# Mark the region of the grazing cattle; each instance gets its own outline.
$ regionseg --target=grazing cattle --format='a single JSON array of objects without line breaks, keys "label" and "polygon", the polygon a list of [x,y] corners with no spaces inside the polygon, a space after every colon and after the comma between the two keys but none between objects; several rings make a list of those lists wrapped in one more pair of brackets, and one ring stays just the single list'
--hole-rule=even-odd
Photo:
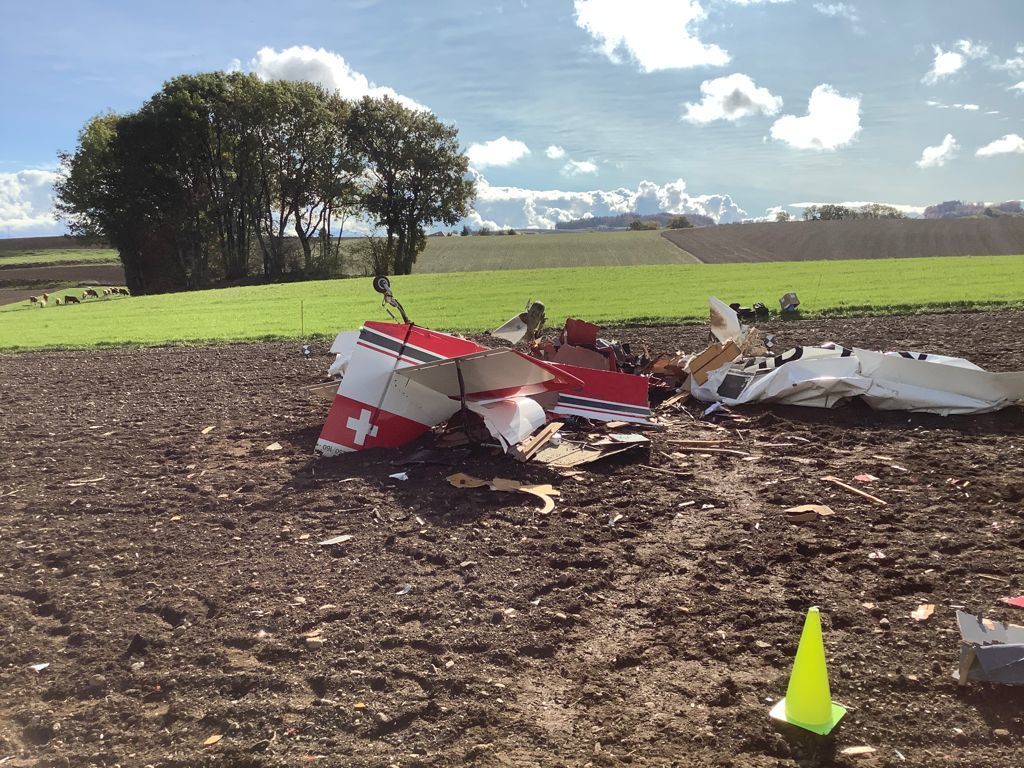
[{"label": "grazing cattle", "polygon": [[108,296],[115,292],[115,289],[107,287],[103,289],[103,294],[104,296]]},{"label": "grazing cattle", "polygon": [[38,302],[38,304],[41,308],[47,306],[47,301],[44,299],[40,298]]},{"label": "grazing cattle", "polygon": [[99,295],[95,289],[89,288],[84,291],[82,298],[84,299],[87,297],[91,296],[98,299]]},{"label": "grazing cattle", "polygon": [[40,297],[36,296],[30,296],[29,299],[30,303],[38,303]]},{"label": "grazing cattle", "polygon": [[125,287],[120,287],[113,290],[120,295],[131,296],[129,289]]},{"label": "grazing cattle", "polygon": [[80,304],[80,300],[76,296],[72,295],[65,295],[64,300],[65,305],[76,304]]},{"label": "grazing cattle", "polygon": [[43,301],[45,302],[49,300],[49,293],[43,293],[42,296]]},{"label": "grazing cattle", "polygon": [[61,304],[62,303],[60,298],[58,297],[59,298],[55,298],[55,306],[60,306]]}]

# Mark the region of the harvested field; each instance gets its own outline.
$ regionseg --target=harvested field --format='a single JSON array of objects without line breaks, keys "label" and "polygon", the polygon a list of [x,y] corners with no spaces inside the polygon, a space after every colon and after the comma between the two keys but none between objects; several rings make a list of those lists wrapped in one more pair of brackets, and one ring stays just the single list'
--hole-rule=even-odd
[{"label": "harvested field", "polygon": [[124,285],[124,270],[120,264],[100,264],[96,265],[65,265],[22,267],[20,266],[0,267],[0,286],[38,286],[42,288],[53,285],[72,283],[95,285]]},{"label": "harvested field", "polygon": [[[562,491],[553,514],[541,517],[528,497],[449,487],[449,467],[413,466],[408,483],[388,479],[396,452],[315,461],[310,454],[327,407],[298,390],[327,368],[325,344],[307,361],[293,342],[265,344],[30,353],[0,357],[0,439],[6,445],[0,481],[0,759],[13,766],[547,765],[814,766],[1007,766],[1020,764],[1024,690],[976,685],[960,690],[952,678],[959,652],[953,605],[1003,619],[1021,618],[997,599],[1024,590],[1024,414],[1020,408],[971,418],[877,413],[855,406],[830,412],[790,408],[744,409],[746,421],[714,425],[676,412],[647,457],[589,465],[576,479],[480,451],[457,470],[553,483]],[[825,340],[961,354],[995,370],[1020,369],[1024,360],[1024,312],[808,321],[771,326],[782,344]],[[779,728],[766,714],[784,690],[804,614],[814,604],[822,606],[834,697],[851,711],[828,739]],[[619,338],[661,349],[703,347],[705,326],[622,329]],[[721,454],[670,458],[673,441],[725,436],[750,457]],[[818,482],[827,473],[847,479],[865,471],[881,478],[867,489],[890,503],[881,507]],[[828,503],[837,514],[799,527],[783,521],[782,509],[804,502]],[[938,605],[933,617],[917,623],[908,616],[921,602]],[[840,750],[864,744],[878,749],[870,758],[845,757]],[[317,546],[337,533],[354,536],[345,544]]]},{"label": "harvested field", "polygon": [[828,259],[869,259],[969,255],[1000,255],[1024,253],[1024,217],[1007,217],[998,219],[900,220],[861,220],[742,224],[666,231],[663,236],[702,262],[713,263],[780,261],[804,261]]}]

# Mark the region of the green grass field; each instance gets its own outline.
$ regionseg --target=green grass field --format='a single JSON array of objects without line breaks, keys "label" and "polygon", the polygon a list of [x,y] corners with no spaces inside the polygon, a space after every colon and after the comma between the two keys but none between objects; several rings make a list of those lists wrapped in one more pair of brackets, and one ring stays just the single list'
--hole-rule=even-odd
[{"label": "green grass field", "polygon": [[[528,298],[546,302],[550,326],[571,315],[602,323],[703,321],[707,316],[707,298],[710,293],[727,301],[762,302],[777,309],[777,297],[790,290],[799,293],[805,315],[829,315],[1011,306],[1024,308],[1024,256],[998,256],[882,260],[710,265],[701,264],[425,274],[393,278],[393,288],[414,322],[441,330],[479,331],[493,328],[521,310]],[[271,339],[329,335],[359,326],[364,319],[388,319],[367,278],[268,285],[153,296],[96,300],[77,306],[34,308],[25,303],[0,307],[0,349],[15,349]]]},{"label": "green grass field", "polygon": [[662,237],[660,231],[570,232],[552,234],[518,234],[514,236],[430,237],[414,268],[415,274],[475,271],[534,269],[549,267],[591,267],[699,263],[697,259]]},{"label": "green grass field", "polygon": [[110,249],[42,249],[5,252],[0,252],[0,268],[5,266],[42,265],[97,264],[104,263],[119,263],[117,251]]}]

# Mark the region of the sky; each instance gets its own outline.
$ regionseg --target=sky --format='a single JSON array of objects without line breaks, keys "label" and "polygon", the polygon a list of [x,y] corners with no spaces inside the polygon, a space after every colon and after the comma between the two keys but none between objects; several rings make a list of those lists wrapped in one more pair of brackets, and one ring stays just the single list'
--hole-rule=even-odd
[{"label": "sky", "polygon": [[6,4],[0,41],[0,238],[62,233],[51,209],[58,151],[74,150],[78,129],[96,113],[135,111],[171,77],[184,73],[238,69],[270,78],[311,79],[352,98],[385,93],[456,125],[479,189],[469,224],[545,228],[580,216],[663,211],[706,214],[722,223],[773,216],[779,208],[797,215],[807,204],[877,202],[899,205],[912,214],[941,200],[998,201],[1024,198],[1024,0],[966,3],[949,0],[526,0],[333,0],[326,2],[57,0],[46,3]]}]

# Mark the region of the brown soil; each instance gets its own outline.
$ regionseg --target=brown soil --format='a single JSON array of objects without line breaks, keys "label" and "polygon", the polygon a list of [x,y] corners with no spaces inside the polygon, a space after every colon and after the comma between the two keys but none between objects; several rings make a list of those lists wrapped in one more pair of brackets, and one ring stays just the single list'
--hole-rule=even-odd
[{"label": "brown soil", "polygon": [[703,262],[716,263],[917,257],[967,255],[999,255],[1024,253],[1024,217],[1005,217],[996,219],[905,220],[862,220],[743,224],[666,231],[662,235]]},{"label": "brown soil", "polygon": [[69,265],[57,265],[48,266],[13,266],[0,269],[0,282],[12,286],[53,285],[71,283],[83,283],[93,285],[124,285],[124,272],[121,264]]},{"label": "brown soil", "polygon": [[[555,512],[543,518],[526,495],[454,489],[443,480],[451,467],[412,466],[407,483],[388,479],[402,450],[315,461],[310,454],[327,407],[299,392],[327,368],[326,349],[305,361],[295,343],[21,354],[0,358],[0,760],[7,766],[551,765],[806,766],[1007,766],[1024,764],[1024,690],[954,683],[958,644],[953,605],[1005,619],[1022,618],[997,599],[1024,591],[1024,414],[1019,408],[973,418],[874,413],[856,405],[830,412],[775,407],[745,410],[748,421],[713,425],[677,412],[649,455],[592,465],[576,479],[480,450],[458,467],[474,475],[552,481],[561,491]],[[776,328],[784,341],[835,341],[963,354],[995,370],[1024,368],[1024,313],[1002,313],[798,322]],[[834,697],[851,711],[827,739],[779,726],[766,713],[784,691],[804,614],[811,604],[822,606]],[[705,328],[624,328],[618,336],[662,350],[703,346]],[[673,440],[725,436],[757,460],[729,455],[670,457]],[[851,477],[864,471],[881,478],[867,489],[891,502],[883,509],[818,481],[823,474]],[[835,516],[796,527],[783,520],[782,509],[804,501],[830,504]],[[920,624],[908,616],[921,603],[936,603],[935,615]],[[864,744],[878,749],[867,759],[842,756],[841,750]],[[322,548],[318,541],[347,532],[348,543]],[[303,637],[319,630],[322,648]]]}]

